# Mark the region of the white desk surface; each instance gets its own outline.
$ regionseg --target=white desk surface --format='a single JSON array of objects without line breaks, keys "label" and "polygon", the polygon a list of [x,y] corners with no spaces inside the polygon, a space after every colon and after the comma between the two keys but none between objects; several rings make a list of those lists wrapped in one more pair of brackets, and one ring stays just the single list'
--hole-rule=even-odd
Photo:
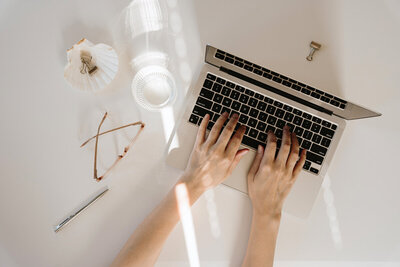
[{"label": "white desk surface", "polygon": [[[180,172],[164,165],[166,136],[173,124],[164,125],[161,113],[150,113],[137,107],[130,94],[131,73],[117,33],[122,10],[129,4],[129,0],[107,1],[21,1],[3,0],[0,4],[0,71],[0,130],[0,266],[107,266],[112,260],[135,228],[170,189]],[[283,1],[200,0],[196,1],[168,0],[173,41],[186,46],[186,53],[180,53],[181,58],[171,49],[171,57],[176,58],[173,69],[180,93],[174,112],[176,118],[191,74],[195,76],[202,63],[205,43],[209,43],[258,63],[317,86],[383,113],[383,117],[349,122],[312,213],[305,222],[284,215],[280,231],[276,256],[279,266],[400,266],[400,185],[399,174],[400,54],[400,2],[395,0]],[[206,200],[202,198],[192,207],[200,256],[204,266],[238,266],[243,258],[247,242],[251,213],[249,199],[220,185],[214,192],[220,230],[218,238],[211,234]],[[93,95],[72,89],[63,79],[63,69],[66,63],[66,49],[83,36],[96,43],[103,42],[116,47],[121,61],[121,71],[109,92]],[[122,123],[142,119],[147,123],[145,131],[130,154],[110,177],[100,183],[92,181],[92,151],[79,148],[80,142],[94,132],[104,109],[110,110]],[[178,225],[168,240],[160,257],[159,266],[188,266],[182,230]],[[52,230],[53,225],[96,191],[107,184],[111,191],[57,235]],[[310,40],[323,43],[313,62],[305,61]]]}]

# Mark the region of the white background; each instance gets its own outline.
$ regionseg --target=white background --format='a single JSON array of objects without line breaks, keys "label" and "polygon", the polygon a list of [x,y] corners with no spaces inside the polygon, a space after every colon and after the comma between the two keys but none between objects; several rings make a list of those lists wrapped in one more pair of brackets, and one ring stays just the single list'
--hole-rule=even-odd
[{"label": "white background", "polygon": [[[167,0],[170,23],[170,43],[165,48],[171,56],[171,70],[175,77],[180,95],[173,109],[173,115],[145,112],[133,101],[130,92],[130,82],[133,76],[128,64],[132,55],[127,52],[127,43],[121,32],[124,10],[129,4],[129,0],[97,1],[3,0],[0,4],[0,133],[0,266],[108,266],[135,228],[173,185],[180,173],[164,165],[165,145],[191,77],[195,77],[203,61],[204,45],[208,43],[382,113],[383,117],[349,122],[312,213],[306,222],[284,215],[281,226],[276,253],[277,266],[400,266],[400,203],[398,166],[400,146],[399,138],[400,62],[400,4],[397,0],[373,1],[320,1],[314,0],[292,1],[199,1]],[[251,208],[248,198],[220,185],[214,192],[214,203],[217,210],[220,235],[213,235],[209,223],[208,202],[202,197],[192,209],[195,224],[200,257],[204,266],[239,266],[245,252],[250,224]],[[84,36],[95,43],[103,42],[116,48],[120,59],[120,70],[115,80],[106,91],[94,95],[70,88],[63,78],[63,69],[66,63],[66,49]],[[147,123],[145,131],[129,155],[112,175],[100,183],[92,181],[92,147],[78,148],[82,141],[93,134],[104,110],[109,110],[115,124],[141,120]],[[168,240],[160,257],[159,266],[188,266],[182,230],[178,225]],[[51,228],[95,192],[107,184],[111,191],[57,235]],[[312,39],[324,45],[311,62],[305,61]]]}]

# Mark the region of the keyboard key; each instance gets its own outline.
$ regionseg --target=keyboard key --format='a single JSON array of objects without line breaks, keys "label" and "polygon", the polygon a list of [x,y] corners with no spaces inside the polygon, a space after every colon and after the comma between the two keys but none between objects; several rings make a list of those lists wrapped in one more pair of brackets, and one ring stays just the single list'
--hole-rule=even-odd
[{"label": "keyboard key", "polygon": [[283,131],[280,129],[276,129],[275,134],[277,138],[282,138],[283,134]]},{"label": "keyboard key", "polygon": [[227,81],[226,83],[226,87],[227,86],[233,89],[234,87],[235,89],[235,84],[231,82]]},{"label": "keyboard key", "polygon": [[207,79],[209,79],[215,81],[216,77],[216,76],[210,73],[207,73]]},{"label": "keyboard key", "polygon": [[277,77],[273,77],[273,79],[272,80],[278,83],[281,83],[282,81],[283,80]]},{"label": "keyboard key", "polygon": [[221,91],[222,87],[223,86],[217,83],[215,83],[212,88],[212,90],[218,93]]},{"label": "keyboard key", "polygon": [[251,108],[249,115],[252,117],[257,118],[257,117],[259,113],[259,111],[253,108]]},{"label": "keyboard key", "polygon": [[207,127],[208,130],[211,130],[215,123],[211,121],[209,121]]},{"label": "keyboard key", "polygon": [[250,107],[248,106],[243,104],[241,107],[240,112],[244,114],[248,114],[248,113],[250,109]]},{"label": "keyboard key", "polygon": [[255,138],[257,137],[259,132],[255,129],[251,128],[249,132],[249,136]]},{"label": "keyboard key", "polygon": [[190,122],[194,124],[198,124],[197,123],[199,119],[199,117],[193,114],[192,113],[189,119],[189,123]]},{"label": "keyboard key", "polygon": [[302,125],[301,124],[303,120],[303,119],[297,116],[296,115],[293,121],[294,124],[300,126],[298,125]]},{"label": "keyboard key", "polygon": [[203,87],[210,89],[212,88],[213,82],[210,80],[206,79],[204,82]]},{"label": "keyboard key", "polygon": [[259,141],[264,142],[265,142],[267,138],[267,134],[262,132],[260,132],[257,138]]},{"label": "keyboard key", "polygon": [[325,127],[322,127],[321,131],[320,132],[321,135],[326,137],[329,138],[333,138],[334,132],[334,131]]},{"label": "keyboard key", "polygon": [[323,161],[323,157],[313,153],[309,151],[307,151],[306,155],[306,159],[319,165],[321,165]]},{"label": "keyboard key", "polygon": [[221,111],[222,107],[220,104],[214,103],[212,109],[212,111],[219,113]]},{"label": "keyboard key", "polygon": [[302,135],[304,131],[305,130],[299,127],[296,127],[294,131],[293,131],[296,135],[297,136],[302,136]]},{"label": "keyboard key", "polygon": [[208,99],[212,99],[214,95],[215,94],[211,91],[206,89],[207,88],[202,88],[200,92],[200,96],[201,96]]},{"label": "keyboard key", "polygon": [[240,98],[239,99],[240,102],[244,104],[246,104],[248,102],[249,98],[250,97],[244,94],[241,94]]},{"label": "keyboard key", "polygon": [[328,128],[331,127],[331,123],[324,120],[323,122],[322,120],[322,125]]},{"label": "keyboard key", "polygon": [[212,121],[216,122],[221,115],[217,113],[215,114],[214,114],[213,118],[212,116]]},{"label": "keyboard key", "polygon": [[219,94],[215,94],[213,100],[218,103],[221,103],[223,98],[223,96]]},{"label": "keyboard key", "polygon": [[257,124],[257,120],[253,118],[250,118],[247,124],[249,126],[255,128]]},{"label": "keyboard key", "polygon": [[330,99],[327,97],[323,96],[322,95],[320,99],[325,102],[328,103],[330,102]]},{"label": "keyboard key", "polygon": [[288,81],[285,80],[281,83],[284,85],[289,87],[293,84]]},{"label": "keyboard key", "polygon": [[267,104],[265,102],[259,101],[257,107],[257,109],[264,111],[265,111]]},{"label": "keyboard key", "polygon": [[274,125],[277,120],[277,118],[273,116],[270,115],[267,120],[267,123],[270,125]]},{"label": "keyboard key", "polygon": [[249,118],[248,116],[241,114],[238,121],[243,124],[246,124]]},{"label": "keyboard key", "polygon": [[234,63],[234,59],[229,57],[225,57],[225,59],[224,60],[229,63],[232,64]]},{"label": "keyboard key", "polygon": [[245,94],[246,94],[250,96],[254,96],[255,92],[254,94],[254,91],[247,89],[245,90]]},{"label": "keyboard key", "polygon": [[258,118],[260,120],[264,122],[266,121],[268,115],[266,113],[262,112],[260,112]]},{"label": "keyboard key", "polygon": [[290,123],[285,124],[287,125],[290,131],[292,131],[295,127],[296,126]]},{"label": "keyboard key", "polygon": [[278,108],[275,113],[275,115],[279,118],[283,118],[285,112],[283,111],[285,110],[283,110],[279,108]]},{"label": "keyboard key", "polygon": [[296,115],[301,116],[302,114],[302,112],[301,111],[297,109],[293,109],[293,113]]},{"label": "keyboard key", "polygon": [[305,88],[302,88],[301,92],[307,95],[310,95],[311,93],[311,91]]},{"label": "keyboard key", "polygon": [[287,105],[284,105],[283,109],[290,112],[294,109],[293,108]]},{"label": "keyboard key", "polygon": [[324,137],[321,142],[321,146],[322,145],[326,147],[330,147],[329,146],[331,142],[332,141]]},{"label": "keyboard key", "polygon": [[258,100],[254,98],[250,98],[250,100],[248,102],[249,105],[253,107],[256,107],[258,103]]},{"label": "keyboard key", "polygon": [[235,61],[234,64],[235,65],[241,68],[245,65],[243,63],[239,61]]},{"label": "keyboard key", "polygon": [[312,124],[313,123],[309,120],[305,119],[302,124],[302,127],[306,129],[310,129],[310,128]]},{"label": "keyboard key", "polygon": [[271,71],[270,70],[263,67],[262,68],[263,72],[270,73]]},{"label": "keyboard key", "polygon": [[319,172],[319,170],[312,167],[311,166],[310,171],[316,174],[320,173]]},{"label": "keyboard key", "polygon": [[271,98],[265,97],[264,100],[266,103],[271,104],[274,102]]},{"label": "keyboard key", "polygon": [[284,120],[288,122],[292,122],[294,115],[292,114],[287,112],[284,117]]},{"label": "keyboard key", "polygon": [[217,82],[223,85],[224,85],[226,81],[223,79],[219,77],[216,79]]},{"label": "keyboard key", "polygon": [[312,138],[312,141],[318,144],[319,144],[322,138],[322,136],[317,134],[314,134]]},{"label": "keyboard key", "polygon": [[308,140],[311,140],[312,134],[312,132],[305,130],[303,134],[303,137]]},{"label": "keyboard key", "polygon": [[311,120],[312,116],[311,115],[307,113],[303,113],[302,117],[306,119]]},{"label": "keyboard key", "polygon": [[241,104],[239,102],[235,101],[233,101],[232,106],[231,106],[233,110],[239,111]]},{"label": "keyboard key", "polygon": [[263,78],[264,77],[268,79],[271,79],[273,76],[271,74],[264,72],[263,74]]},{"label": "keyboard key", "polygon": [[340,105],[340,103],[338,101],[332,100],[331,99],[330,104],[331,104],[337,107],[341,106]]},{"label": "keyboard key", "polygon": [[345,109],[346,105],[344,104],[340,104],[340,108],[343,109]]},{"label": "keyboard key", "polygon": [[249,71],[253,71],[253,67],[252,67],[248,65],[244,65],[244,69],[245,69]]},{"label": "keyboard key", "polygon": [[313,117],[312,120],[312,121],[317,123],[321,123],[323,121],[321,119],[317,117]]},{"label": "keyboard key", "polygon": [[204,117],[207,113],[211,115],[210,116],[211,119],[214,114],[214,113],[210,111],[196,105],[195,106],[192,112],[192,113],[197,115],[201,117]]},{"label": "keyboard key", "polygon": [[309,149],[312,143],[311,142],[307,140],[303,140],[301,147],[305,149]]},{"label": "keyboard key", "polygon": [[204,118],[200,117],[198,123],[196,124],[200,125],[203,119]]},{"label": "keyboard key", "polygon": [[326,148],[316,144],[312,144],[311,148],[310,150],[315,153],[320,155],[325,156],[327,151],[327,149]]},{"label": "keyboard key", "polygon": [[331,129],[336,130],[337,129],[337,125],[332,124]]},{"label": "keyboard key", "polygon": [[215,57],[220,59],[224,59],[225,57],[225,56],[219,53],[216,53]]},{"label": "keyboard key", "polygon": [[308,170],[309,170],[310,166],[311,166],[311,162],[309,161],[305,161],[304,166],[303,164],[303,169]]},{"label": "keyboard key", "polygon": [[247,136],[243,136],[242,142],[243,144],[248,146],[257,150],[258,149],[258,145],[263,145],[265,148],[265,146],[266,145],[261,142]]},{"label": "keyboard key", "polygon": [[311,128],[311,132],[312,131],[316,133],[319,133],[319,131],[321,127],[319,124],[313,123]]},{"label": "keyboard key", "polygon": [[271,71],[271,74],[275,76],[279,76],[279,73],[277,73],[273,71]]},{"label": "keyboard key", "polygon": [[274,101],[273,105],[279,108],[282,108],[283,106],[284,105],[280,102],[276,101]]},{"label": "keyboard key", "polygon": [[300,86],[305,87],[306,87],[306,85],[300,82],[297,82]]},{"label": "keyboard key", "polygon": [[259,94],[260,93],[255,93],[255,98],[257,98],[257,99],[262,101],[264,99],[263,95]]},{"label": "keyboard key", "polygon": [[260,70],[258,69],[253,69],[253,73],[258,74],[256,75],[261,75],[264,73]]},{"label": "keyboard key", "polygon": [[275,133],[276,129],[276,128],[270,125],[268,125],[266,131],[264,131],[268,133],[270,131],[274,133]]},{"label": "keyboard key", "polygon": [[223,105],[227,107],[231,107],[230,106],[232,102],[232,99],[225,97],[224,98],[222,102]]},{"label": "keyboard key", "polygon": [[245,90],[245,88],[239,85],[236,85],[235,90],[239,91],[240,92],[244,92]]},{"label": "keyboard key", "polygon": [[212,103],[213,102],[209,100],[202,97],[198,97],[198,100],[197,98],[196,104],[207,109],[211,109]]},{"label": "keyboard key", "polygon": [[233,90],[232,91],[230,95],[231,98],[235,100],[238,100],[240,95],[241,94],[237,91]]},{"label": "keyboard key", "polygon": [[257,127],[258,130],[263,131],[265,130],[266,126],[266,124],[262,122],[258,122]]},{"label": "keyboard key", "polygon": [[296,91],[300,91],[301,90],[301,86],[300,86],[296,84],[292,84],[291,88],[295,89]]},{"label": "keyboard key", "polygon": [[303,142],[303,138],[302,138],[298,136],[296,136],[297,139],[300,146],[301,146],[302,142]]},{"label": "keyboard key", "polygon": [[231,92],[231,89],[225,86],[224,86],[221,91],[222,94],[226,96],[229,96]]},{"label": "keyboard key", "polygon": [[282,119],[279,119],[276,124],[276,127],[282,129],[284,129],[282,128],[286,125],[285,121],[281,120]]},{"label": "keyboard key", "polygon": [[312,91],[311,96],[317,99],[318,99],[322,96],[321,95],[315,92],[313,92]]},{"label": "keyboard key", "polygon": [[266,110],[268,114],[274,114],[276,109],[276,108],[271,105],[268,105],[267,109]]}]

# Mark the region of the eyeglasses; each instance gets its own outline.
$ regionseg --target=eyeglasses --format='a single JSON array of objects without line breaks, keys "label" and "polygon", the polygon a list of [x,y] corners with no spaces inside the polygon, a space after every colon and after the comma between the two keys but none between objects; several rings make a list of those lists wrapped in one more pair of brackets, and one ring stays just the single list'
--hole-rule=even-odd
[{"label": "eyeglasses", "polygon": [[[125,157],[137,139],[143,129],[144,129],[145,125],[144,123],[140,121],[132,123],[122,126],[106,131],[100,133],[100,131],[101,127],[105,120],[108,114],[106,111],[98,127],[97,134],[89,139],[83,143],[80,147],[84,146],[92,140],[95,139],[95,143],[94,166],[94,174],[93,178],[97,181],[100,181],[108,175],[111,171],[118,163],[121,159]],[[140,124],[140,128],[136,135],[133,138],[129,144],[124,149],[123,153],[117,157],[117,158],[111,166],[105,172],[102,176],[98,176],[97,170],[97,166],[98,144],[98,140],[99,136],[112,132],[125,128],[132,126],[139,126]]]}]

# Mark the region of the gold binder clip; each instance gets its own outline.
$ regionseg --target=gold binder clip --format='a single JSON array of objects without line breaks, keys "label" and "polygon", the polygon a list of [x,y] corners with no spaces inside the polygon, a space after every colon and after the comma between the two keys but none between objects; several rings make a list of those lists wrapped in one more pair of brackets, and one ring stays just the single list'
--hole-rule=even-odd
[{"label": "gold binder clip", "polygon": [[311,49],[309,55],[305,58],[309,61],[312,61],[314,53],[321,48],[321,44],[317,43],[313,41],[310,44]]}]

